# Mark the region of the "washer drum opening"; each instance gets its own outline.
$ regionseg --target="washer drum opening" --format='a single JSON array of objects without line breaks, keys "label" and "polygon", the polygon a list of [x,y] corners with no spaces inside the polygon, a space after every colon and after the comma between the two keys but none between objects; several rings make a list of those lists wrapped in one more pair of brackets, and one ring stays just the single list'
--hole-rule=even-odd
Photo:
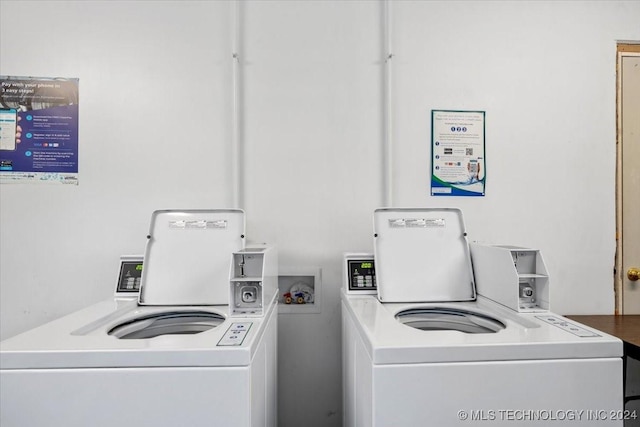
[{"label": "washer drum opening", "polygon": [[224,317],[220,314],[203,311],[199,311],[181,312],[173,311],[144,316],[121,324],[111,329],[108,334],[120,339],[147,339],[165,335],[173,335],[196,334],[212,329],[224,322]]},{"label": "washer drum opening", "polygon": [[420,308],[405,310],[400,312],[395,316],[398,321],[408,326],[425,331],[451,331],[451,330],[474,334],[481,333],[495,333],[507,327],[500,321],[484,314],[466,310],[449,308],[435,307],[433,308]]}]

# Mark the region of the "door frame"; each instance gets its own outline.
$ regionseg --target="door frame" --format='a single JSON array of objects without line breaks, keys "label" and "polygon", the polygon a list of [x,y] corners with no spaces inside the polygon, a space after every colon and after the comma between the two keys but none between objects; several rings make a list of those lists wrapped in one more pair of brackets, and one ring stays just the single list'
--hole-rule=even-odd
[{"label": "door frame", "polygon": [[615,315],[623,314],[623,286],[625,274],[623,266],[623,242],[622,223],[623,225],[622,209],[622,132],[621,95],[622,91],[621,66],[622,58],[626,56],[640,56],[640,42],[617,42],[616,67],[616,191],[616,249],[614,273]]}]

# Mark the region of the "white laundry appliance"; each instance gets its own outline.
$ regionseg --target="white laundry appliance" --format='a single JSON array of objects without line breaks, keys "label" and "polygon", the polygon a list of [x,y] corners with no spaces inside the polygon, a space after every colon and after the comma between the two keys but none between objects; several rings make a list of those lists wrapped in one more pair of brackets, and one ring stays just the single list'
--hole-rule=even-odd
[{"label": "white laundry appliance", "polygon": [[[115,298],[102,302],[6,340],[0,343],[0,424],[4,427],[48,427],[179,426],[276,427],[277,307],[277,254],[274,247],[244,248],[244,213],[240,210],[192,210],[188,211],[157,211],[153,214],[142,269],[140,260],[127,260],[123,264]],[[246,259],[250,266],[251,278],[237,263]],[[243,310],[230,310],[230,303]],[[237,282],[248,284],[246,288],[238,287]],[[128,290],[138,297],[126,297]]]},{"label": "white laundry appliance", "polygon": [[[523,286],[516,280],[513,289],[495,290],[493,283],[483,283],[490,294],[512,294],[531,304],[533,290],[541,293],[541,303],[511,307],[477,294],[471,256],[461,211],[457,209],[421,209],[377,209],[374,214],[374,255],[354,254],[345,257],[345,283],[342,300],[344,427],[430,426],[439,427],[479,425],[521,425],[622,426],[622,419],[631,415],[623,413],[622,374],[622,343],[618,339],[548,311],[548,302],[542,296],[548,296],[548,282],[540,260],[537,272],[521,273]],[[509,265],[482,265],[483,270],[508,272]],[[524,251],[525,258],[530,259],[531,251]],[[513,259],[509,258],[510,267],[514,269]],[[502,247],[503,252],[512,248]]]}]

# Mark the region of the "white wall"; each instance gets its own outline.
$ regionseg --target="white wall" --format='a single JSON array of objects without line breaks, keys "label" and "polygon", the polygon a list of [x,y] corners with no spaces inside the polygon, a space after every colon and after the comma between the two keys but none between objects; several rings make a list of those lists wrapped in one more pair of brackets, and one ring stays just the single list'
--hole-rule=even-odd
[{"label": "white wall", "polygon": [[228,155],[230,87],[230,67],[227,61],[230,29],[228,5],[214,2],[184,5],[172,2],[0,2],[0,71],[3,75],[76,77],[80,79],[79,186],[37,185],[1,185],[1,277],[2,339],[110,295],[120,253],[143,253],[150,215],[153,209],[226,205],[230,204]]},{"label": "white wall", "polygon": [[[394,9],[396,69],[395,73],[396,157],[396,205],[458,206],[464,210],[470,239],[490,243],[510,243],[541,249],[551,271],[551,300],[553,310],[565,314],[612,313],[614,309],[613,272],[615,249],[615,56],[617,40],[640,40],[640,5],[636,2],[524,2],[400,2]],[[425,196],[429,175],[423,170],[429,158],[429,113],[431,109],[455,109],[486,110],[487,195],[483,198],[436,198]]]},{"label": "white wall", "polygon": [[[464,209],[470,240],[526,245],[541,249],[552,272],[552,306],[560,313],[613,313],[615,126],[615,40],[640,40],[640,3],[611,1],[523,2],[394,2],[392,3],[393,44],[394,198],[395,206],[455,206]],[[18,2],[0,0],[0,74],[80,77],[80,185],[76,187],[21,185],[0,186],[0,335],[3,339],[111,295],[119,254],[143,252],[150,214],[154,209],[224,207],[232,205],[230,161],[231,115],[231,3],[222,2]],[[342,251],[371,250],[371,213],[381,202],[381,4],[377,2],[256,1],[242,4],[243,135],[246,166],[245,203],[249,239],[278,243],[282,268],[298,265],[322,267],[324,291],[322,313],[280,315],[280,426],[340,426],[341,420],[339,289]],[[487,111],[487,196],[482,198],[429,197],[430,109],[470,109]]]}]

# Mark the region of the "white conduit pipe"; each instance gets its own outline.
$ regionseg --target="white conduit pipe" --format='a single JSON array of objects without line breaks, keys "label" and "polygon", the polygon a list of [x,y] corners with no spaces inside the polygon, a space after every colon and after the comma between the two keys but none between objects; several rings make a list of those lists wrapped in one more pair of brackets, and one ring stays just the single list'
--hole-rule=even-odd
[{"label": "white conduit pipe", "polygon": [[243,208],[243,165],[241,139],[241,87],[240,42],[240,0],[234,0],[232,6],[232,32],[231,36],[232,48],[232,124],[231,147],[232,200],[232,208]]},{"label": "white conduit pipe", "polygon": [[382,1],[383,12],[383,59],[384,63],[383,74],[382,102],[383,126],[383,148],[382,153],[383,157],[382,161],[383,175],[383,205],[388,207],[393,206],[393,134],[392,111],[392,96],[391,77],[393,53],[392,55],[391,36],[392,31],[391,24],[391,6],[389,0]]}]

